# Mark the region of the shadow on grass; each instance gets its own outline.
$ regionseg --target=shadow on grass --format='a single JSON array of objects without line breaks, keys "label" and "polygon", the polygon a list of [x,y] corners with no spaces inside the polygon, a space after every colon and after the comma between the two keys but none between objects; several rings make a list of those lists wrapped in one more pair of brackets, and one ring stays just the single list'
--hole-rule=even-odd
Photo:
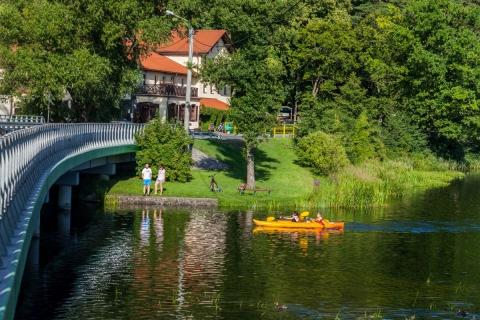
[{"label": "shadow on grass", "polygon": [[[246,177],[246,161],[244,157],[244,145],[243,141],[235,140],[209,140],[209,143],[215,146],[220,155],[219,160],[229,166],[229,169],[225,171],[227,176],[244,181]],[[276,169],[276,165],[279,161],[270,157],[263,151],[257,148],[254,153],[255,167],[255,175],[257,180],[268,180],[271,176],[271,171]]]}]

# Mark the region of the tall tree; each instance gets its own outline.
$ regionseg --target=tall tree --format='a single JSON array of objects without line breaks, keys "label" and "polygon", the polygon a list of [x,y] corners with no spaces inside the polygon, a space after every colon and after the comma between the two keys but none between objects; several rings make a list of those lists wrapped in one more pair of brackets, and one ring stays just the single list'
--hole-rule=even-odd
[{"label": "tall tree", "polygon": [[247,50],[240,50],[229,56],[221,57],[205,64],[202,73],[205,80],[221,86],[229,85],[235,88],[231,103],[230,117],[238,128],[238,132],[242,133],[245,145],[245,155],[247,162],[247,173],[246,180],[248,188],[255,188],[255,176],[254,153],[258,144],[276,121],[276,116],[284,96],[283,88],[279,82],[283,69],[282,65],[275,55],[258,47],[259,53],[251,48]]},{"label": "tall tree", "polygon": [[[38,0],[28,1],[4,0],[0,5],[0,65],[6,70],[0,89],[2,93],[21,95],[26,93],[24,100],[26,109],[32,112],[45,114],[51,108],[54,120],[89,121],[108,120],[117,113],[119,100],[139,82],[137,59],[144,50],[148,50],[150,43],[157,43],[168,36],[171,26],[164,20],[162,3],[158,1],[121,0],[117,1],[85,0]],[[72,111],[62,107],[62,99],[68,91],[72,97]]]}]

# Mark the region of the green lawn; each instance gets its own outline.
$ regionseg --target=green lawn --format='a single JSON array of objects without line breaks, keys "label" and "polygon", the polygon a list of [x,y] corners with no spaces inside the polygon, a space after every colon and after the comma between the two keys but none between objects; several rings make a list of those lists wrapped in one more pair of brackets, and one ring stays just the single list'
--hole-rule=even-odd
[{"label": "green lawn", "polygon": [[[256,167],[257,187],[271,189],[271,194],[260,192],[254,195],[250,194],[240,195],[237,187],[244,181],[246,165],[242,155],[242,148],[238,141],[234,142],[225,140],[195,140],[194,146],[205,153],[218,159],[229,165],[230,169],[225,171],[208,171],[196,169],[192,170],[193,179],[189,183],[166,182],[164,196],[212,197],[218,198],[221,206],[280,205],[291,205],[293,201],[311,192],[313,183],[313,176],[310,171],[295,164],[296,159],[291,139],[270,139],[259,146],[256,155]],[[107,195],[142,195],[142,182],[138,177],[113,180]],[[215,179],[223,191],[216,193],[209,192],[209,183],[211,174],[215,174]]]},{"label": "green lawn", "polygon": [[[269,139],[260,145],[255,156],[257,188],[272,189],[271,195],[265,192],[241,195],[237,187],[244,181],[246,174],[246,165],[242,153],[242,142],[225,140],[195,140],[194,146],[205,153],[229,165],[229,170],[217,171],[192,170],[193,179],[189,183],[166,182],[164,196],[207,197],[218,198],[220,206],[242,207],[246,206],[311,208],[316,207],[364,207],[385,205],[394,197],[399,197],[429,188],[446,186],[454,179],[462,177],[463,173],[446,169],[430,170],[417,168],[407,161],[395,160],[378,161],[374,160],[355,166],[351,165],[334,175],[327,177],[319,177],[320,186],[314,193],[313,186],[314,175],[307,169],[297,165],[292,139]],[[118,195],[142,195],[142,180],[137,177],[117,178],[107,185],[107,197]],[[214,175],[223,192],[213,193],[209,190],[210,176]]]}]

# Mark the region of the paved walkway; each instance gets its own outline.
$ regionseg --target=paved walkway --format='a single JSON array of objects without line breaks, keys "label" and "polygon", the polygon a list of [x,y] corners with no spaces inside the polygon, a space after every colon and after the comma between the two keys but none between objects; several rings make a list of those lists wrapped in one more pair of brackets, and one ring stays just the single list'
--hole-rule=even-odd
[{"label": "paved walkway", "polygon": [[192,152],[192,159],[194,163],[194,167],[201,169],[208,170],[224,170],[229,168],[230,167],[226,164],[214,158],[210,157],[206,154],[199,150],[193,147]]}]

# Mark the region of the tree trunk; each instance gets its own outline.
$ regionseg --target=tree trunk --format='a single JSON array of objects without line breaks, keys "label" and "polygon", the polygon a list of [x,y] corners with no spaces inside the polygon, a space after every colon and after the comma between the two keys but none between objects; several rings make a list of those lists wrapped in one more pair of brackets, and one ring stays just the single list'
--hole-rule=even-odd
[{"label": "tree trunk", "polygon": [[312,94],[315,98],[317,96],[319,89],[320,83],[321,85],[322,79],[319,77],[317,77],[314,81],[313,83]]},{"label": "tree trunk", "polygon": [[246,147],[246,151],[247,171],[247,181],[246,181],[248,190],[249,189],[255,189],[255,174],[254,157],[254,153],[253,155],[254,150],[252,147],[247,144]]}]

